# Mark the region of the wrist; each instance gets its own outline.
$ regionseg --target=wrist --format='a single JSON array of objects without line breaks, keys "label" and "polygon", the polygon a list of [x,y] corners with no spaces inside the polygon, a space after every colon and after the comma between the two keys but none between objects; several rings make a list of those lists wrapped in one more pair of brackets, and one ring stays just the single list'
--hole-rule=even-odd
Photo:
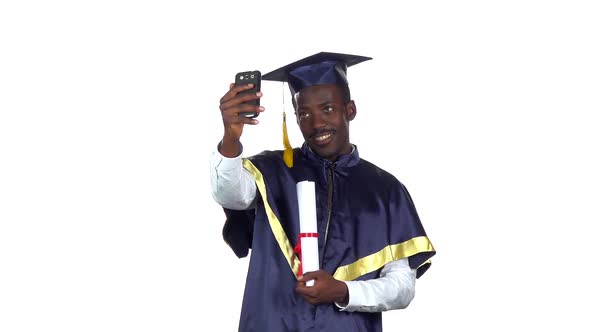
[{"label": "wrist", "polygon": [[234,158],[240,155],[242,151],[242,146],[239,139],[234,136],[224,135],[224,136],[218,146],[218,151],[224,156],[230,158]]},{"label": "wrist", "polygon": [[348,288],[346,283],[341,281],[340,284],[341,291],[340,292],[339,291],[340,295],[336,302],[344,306],[348,305],[349,299],[349,295]]}]

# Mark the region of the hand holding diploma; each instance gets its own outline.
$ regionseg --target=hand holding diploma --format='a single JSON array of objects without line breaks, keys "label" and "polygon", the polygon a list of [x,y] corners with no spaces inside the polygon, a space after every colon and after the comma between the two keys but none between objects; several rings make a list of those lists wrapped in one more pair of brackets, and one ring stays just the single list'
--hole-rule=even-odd
[{"label": "hand holding diploma", "polygon": [[322,303],[337,303],[344,306],[348,304],[348,289],[345,283],[336,279],[330,274],[325,271],[319,269],[319,256],[315,196],[315,183],[308,181],[297,182],[297,194],[299,210],[300,224],[299,244],[302,276],[299,276],[295,291],[300,295],[308,302],[315,305]]},{"label": "hand holding diploma", "polygon": [[[309,272],[298,278],[297,286],[295,290],[297,294],[301,295],[308,303],[315,305],[325,303],[337,303],[342,306],[347,306],[349,301],[348,294],[348,288],[345,282],[337,280],[330,274],[323,270]],[[305,284],[310,281],[314,281],[315,283],[312,287]]]}]

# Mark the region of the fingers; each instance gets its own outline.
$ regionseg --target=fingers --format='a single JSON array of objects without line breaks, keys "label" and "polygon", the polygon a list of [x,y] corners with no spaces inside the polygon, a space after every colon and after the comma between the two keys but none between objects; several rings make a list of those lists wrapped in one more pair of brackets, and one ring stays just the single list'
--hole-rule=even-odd
[{"label": "fingers", "polygon": [[226,125],[226,126],[230,126],[238,124],[240,124],[257,125],[259,122],[257,119],[245,117],[246,116],[241,116],[237,114],[226,114],[228,115],[223,115],[223,120]]},{"label": "fingers", "polygon": [[298,277],[297,280],[303,282],[311,280],[316,279],[322,276],[325,273],[321,270],[316,270],[318,271],[314,271],[308,272],[303,275]]},{"label": "fingers", "polygon": [[305,289],[310,289],[314,287],[315,286],[307,286],[306,283],[308,281],[317,279],[321,276],[322,272],[323,271],[319,270],[317,271],[307,272],[301,276],[297,277],[297,281],[296,290],[300,290],[302,293],[306,293],[306,295],[309,291]]},{"label": "fingers", "polygon": [[315,286],[305,286],[307,285],[303,282],[297,282],[297,284],[295,288],[296,293],[306,296],[312,296],[316,295],[317,291]]},{"label": "fingers", "polygon": [[[308,302],[312,304],[329,303],[333,302],[346,303],[348,302],[348,287],[344,282],[334,279],[332,275],[322,270],[309,272],[298,278],[295,288],[295,292],[302,297]],[[315,282],[313,286],[306,286],[306,281],[311,280],[315,278]]]},{"label": "fingers", "polygon": [[250,114],[264,112],[264,107],[255,104],[250,101],[255,101],[261,98],[262,94],[261,92],[254,93],[254,90],[246,93],[240,93],[251,89],[255,86],[251,84],[245,85],[237,85],[231,82],[229,90],[226,93],[220,100],[219,110],[220,109],[225,130],[224,133],[224,137],[228,137],[239,141],[242,134],[244,125],[255,125],[260,122],[253,117],[250,117],[245,114],[242,117],[240,114],[244,113]]},{"label": "fingers", "polygon": [[264,107],[260,106],[253,105],[247,104],[241,104],[233,107],[223,108],[227,105],[220,106],[224,123],[229,125],[234,124],[258,124],[258,120],[244,116],[240,116],[240,113],[255,113],[264,112]]},{"label": "fingers", "polygon": [[231,83],[229,89],[226,93],[220,100],[220,104],[235,96],[238,93],[252,88],[253,86],[252,84],[236,86],[235,83]]},{"label": "fingers", "polygon": [[318,289],[314,287],[307,287],[304,283],[300,282],[298,282],[295,291],[298,295],[302,296],[308,303],[315,304],[319,304],[320,302]]},{"label": "fingers", "polygon": [[[238,96],[239,93],[254,88],[254,84],[240,85],[235,85],[233,82],[230,86],[230,89],[226,93],[220,100],[220,104],[223,104],[232,101],[236,104],[242,103],[246,101],[258,99],[262,96],[261,92],[255,93],[257,94],[252,93],[248,93]],[[233,99],[237,99],[234,102]]]},{"label": "fingers", "polygon": [[223,112],[231,112],[235,113],[248,112],[263,112],[266,108],[250,103],[246,103],[252,100],[259,99],[261,95],[244,96],[231,99],[226,102],[220,104],[219,109]]},{"label": "fingers", "polygon": [[230,90],[220,99],[220,104],[219,108],[222,113],[223,120],[226,125],[237,124],[256,124],[259,122],[252,118],[238,116],[242,113],[257,113],[264,112],[264,107],[247,102],[259,99],[261,98],[262,94],[261,92],[240,94],[239,93],[253,88],[253,84],[243,85],[235,85],[233,82],[230,86]]}]

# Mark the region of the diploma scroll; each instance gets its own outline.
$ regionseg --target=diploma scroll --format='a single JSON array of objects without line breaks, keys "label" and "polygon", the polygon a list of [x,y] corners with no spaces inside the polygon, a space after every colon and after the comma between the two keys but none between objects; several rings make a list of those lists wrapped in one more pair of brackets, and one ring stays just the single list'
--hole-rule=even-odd
[{"label": "diploma scroll", "polygon": [[[299,242],[301,251],[300,258],[302,266],[302,273],[319,270],[319,255],[318,242],[315,191],[315,183],[310,181],[303,181],[296,184],[300,224]],[[314,279],[306,282],[306,286],[314,286]]]}]

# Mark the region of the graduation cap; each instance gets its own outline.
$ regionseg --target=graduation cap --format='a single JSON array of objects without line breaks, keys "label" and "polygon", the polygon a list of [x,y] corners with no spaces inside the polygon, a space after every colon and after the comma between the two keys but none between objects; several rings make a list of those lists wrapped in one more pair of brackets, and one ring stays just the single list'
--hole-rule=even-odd
[{"label": "graduation cap", "polygon": [[292,96],[306,87],[324,84],[331,84],[348,85],[347,74],[347,68],[362,62],[373,59],[369,57],[337,53],[321,52],[316,54],[302,59],[272,71],[262,76],[262,80],[276,81],[288,83]]},{"label": "graduation cap", "polygon": [[[337,53],[321,52],[289,64],[274,70],[262,76],[262,80],[272,81],[287,82],[289,86],[292,96],[307,87],[326,84],[348,85],[347,72],[347,68],[362,62],[373,59],[372,58],[363,56]],[[285,148],[283,158],[288,167],[292,167],[293,163],[293,152],[288,139],[285,112],[283,112],[283,141]]]}]

